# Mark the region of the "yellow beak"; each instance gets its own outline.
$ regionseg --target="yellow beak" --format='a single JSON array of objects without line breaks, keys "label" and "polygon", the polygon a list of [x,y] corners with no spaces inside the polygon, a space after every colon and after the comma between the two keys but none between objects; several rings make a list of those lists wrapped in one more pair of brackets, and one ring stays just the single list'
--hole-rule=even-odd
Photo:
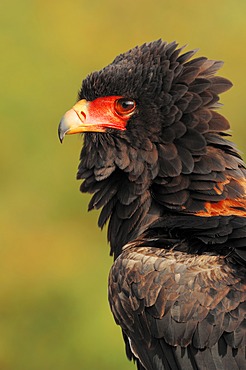
[{"label": "yellow beak", "polygon": [[84,98],[74,105],[72,109],[68,110],[64,115],[61,120],[58,129],[58,135],[61,142],[63,141],[65,135],[79,133],[88,131],[88,125],[85,124],[85,122],[87,114],[87,107],[88,103]]}]

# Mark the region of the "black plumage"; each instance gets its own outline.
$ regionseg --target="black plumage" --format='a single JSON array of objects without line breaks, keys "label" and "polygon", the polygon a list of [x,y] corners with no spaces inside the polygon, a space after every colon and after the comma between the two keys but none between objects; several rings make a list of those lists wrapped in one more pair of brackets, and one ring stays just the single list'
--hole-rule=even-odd
[{"label": "black plumage", "polygon": [[215,110],[220,107],[219,94],[229,89],[232,85],[226,78],[214,76],[223,63],[202,57],[192,59],[195,50],[182,54],[176,43],[167,43],[160,40],[135,48],[115,58],[113,62],[99,72],[94,72],[83,81],[78,103],[69,114],[75,121],[70,125],[64,117],[58,129],[61,140],[66,133],[85,132],[77,178],[83,180],[80,191],[93,193],[88,210],[101,208],[98,224],[101,229],[108,221],[108,238],[115,261],[111,269],[109,279],[109,301],[116,323],[121,326],[128,358],[136,361],[139,370],[212,369],[246,369],[245,351],[246,275],[246,233],[245,166],[235,146],[227,139],[229,122]]}]

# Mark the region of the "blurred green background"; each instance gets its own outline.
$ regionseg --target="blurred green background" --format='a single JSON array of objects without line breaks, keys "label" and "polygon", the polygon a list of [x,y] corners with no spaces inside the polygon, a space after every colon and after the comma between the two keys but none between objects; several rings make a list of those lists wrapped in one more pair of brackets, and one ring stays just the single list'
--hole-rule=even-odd
[{"label": "blurred green background", "polygon": [[57,127],[61,116],[75,102],[82,79],[90,72],[106,65],[118,54],[138,44],[160,38],[169,41],[177,40],[180,45],[189,44],[187,48],[200,48],[198,54],[226,61],[221,74],[233,81],[235,87],[221,98],[225,106],[222,111],[231,122],[233,137],[241,150],[245,151],[245,90],[246,26],[245,22],[246,0],[209,0],[205,1],[157,0],[148,1],[138,0],[87,0],[52,0],[1,0],[0,11],[1,42],[0,73],[0,113],[1,121],[0,144],[1,153],[0,160],[1,179],[0,236],[0,370],[93,370],[134,369],[134,365],[126,360],[120,330],[114,323],[107,302],[107,277],[112,261],[106,241],[106,233],[96,228],[97,212],[87,213],[88,196],[79,193],[79,184],[75,179],[82,139],[78,136],[68,137],[61,147],[57,137]]}]

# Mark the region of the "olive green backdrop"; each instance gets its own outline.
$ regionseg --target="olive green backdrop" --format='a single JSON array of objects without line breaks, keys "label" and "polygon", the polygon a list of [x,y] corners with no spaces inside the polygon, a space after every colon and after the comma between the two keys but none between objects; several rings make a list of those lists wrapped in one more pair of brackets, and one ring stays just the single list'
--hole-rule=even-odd
[{"label": "olive green backdrop", "polygon": [[203,0],[154,0],[150,1],[136,0],[79,0],[66,1],[62,0],[1,0],[0,9],[0,117],[1,121],[0,140],[0,299],[0,370],[121,370],[134,369],[133,365],[125,359],[123,343],[119,328],[115,325],[107,304],[107,277],[112,261],[106,241],[106,233],[96,228],[97,212],[87,213],[88,196],[79,193],[79,184],[75,178],[82,141],[80,136],[67,137],[62,146],[57,139],[57,127],[61,116],[75,101],[82,79],[91,71],[102,68],[118,54],[138,44],[160,38],[169,41],[177,40],[180,45],[188,44],[188,48],[199,48],[198,54],[226,61],[221,74],[234,82],[234,88],[222,96],[222,101],[226,106],[221,110],[231,122],[234,138],[241,150],[245,152],[245,112],[246,0]]}]

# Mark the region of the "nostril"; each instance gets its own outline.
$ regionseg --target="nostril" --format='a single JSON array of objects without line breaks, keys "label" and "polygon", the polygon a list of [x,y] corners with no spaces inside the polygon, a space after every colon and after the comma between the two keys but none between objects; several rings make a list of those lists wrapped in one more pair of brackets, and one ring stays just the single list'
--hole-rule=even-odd
[{"label": "nostril", "polygon": [[86,119],[86,115],[82,110],[80,113],[83,118]]}]

